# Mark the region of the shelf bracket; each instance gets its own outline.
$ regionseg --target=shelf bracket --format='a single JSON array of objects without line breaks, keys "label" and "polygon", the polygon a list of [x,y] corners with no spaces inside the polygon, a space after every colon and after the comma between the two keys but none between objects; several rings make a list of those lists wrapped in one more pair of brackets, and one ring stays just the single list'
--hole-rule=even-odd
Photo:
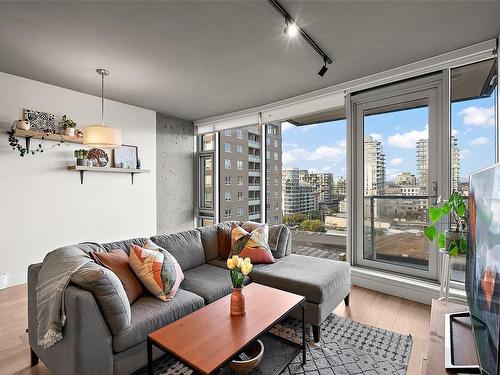
[{"label": "shelf bracket", "polygon": [[80,181],[83,186],[84,180],[84,171],[82,170],[78,172],[80,172]]},{"label": "shelf bracket", "polygon": [[134,173],[131,173],[131,183],[133,186],[134,182]]},{"label": "shelf bracket", "polygon": [[25,136],[25,143],[27,152],[31,151],[30,150],[31,136],[27,136],[26,138]]}]

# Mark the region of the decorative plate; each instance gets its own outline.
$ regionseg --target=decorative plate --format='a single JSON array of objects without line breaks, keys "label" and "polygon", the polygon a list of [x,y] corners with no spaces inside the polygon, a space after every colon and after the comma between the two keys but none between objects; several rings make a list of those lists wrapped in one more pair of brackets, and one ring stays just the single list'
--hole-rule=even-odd
[{"label": "decorative plate", "polygon": [[107,154],[104,150],[95,148],[92,149],[88,151],[88,159],[92,164],[92,166],[105,167],[108,163],[109,159]]}]

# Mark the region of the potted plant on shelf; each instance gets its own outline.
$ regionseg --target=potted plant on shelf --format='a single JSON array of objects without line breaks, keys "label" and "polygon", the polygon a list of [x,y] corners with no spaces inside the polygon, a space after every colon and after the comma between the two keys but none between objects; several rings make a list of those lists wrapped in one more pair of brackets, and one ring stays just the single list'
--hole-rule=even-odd
[{"label": "potted plant on shelf", "polygon": [[231,315],[237,315],[235,316],[245,315],[245,299],[242,291],[245,278],[251,271],[253,267],[249,258],[243,259],[237,255],[244,247],[250,237],[249,233],[236,241],[231,248],[231,255],[227,260],[227,267],[229,268],[232,285],[232,291],[230,303],[230,309]]},{"label": "potted plant on shelf", "polygon": [[75,134],[77,126],[76,122],[75,122],[71,119],[65,115],[63,115],[61,120],[58,124],[63,127],[64,131],[64,135],[72,137],[75,137]]},{"label": "potted plant on shelf", "polygon": [[78,149],[74,151],[74,155],[76,159],[76,165],[81,166],[88,166],[88,161],[87,157],[88,155],[88,151],[85,149]]},{"label": "potted plant on shelf", "polygon": [[[441,292],[440,298],[448,299],[449,286],[449,282],[451,274],[451,258],[458,257],[459,255],[466,254],[468,248],[467,239],[467,226],[466,207],[464,199],[459,193],[453,192],[447,201],[443,201],[440,207],[430,207],[428,211],[431,224],[425,227],[424,232],[425,236],[432,242],[436,242],[442,256],[441,285]],[[442,218],[450,216],[450,229],[442,231],[438,231],[438,223]]]}]

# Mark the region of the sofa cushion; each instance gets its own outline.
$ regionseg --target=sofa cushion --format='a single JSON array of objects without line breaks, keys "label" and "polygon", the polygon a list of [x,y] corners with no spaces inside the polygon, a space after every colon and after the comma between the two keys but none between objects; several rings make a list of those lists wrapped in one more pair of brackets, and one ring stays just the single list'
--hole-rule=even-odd
[{"label": "sofa cushion", "polygon": [[214,259],[218,258],[218,250],[217,225],[208,225],[208,226],[197,228],[200,233],[202,243],[205,254],[205,259],[207,262]]},{"label": "sofa cushion", "polygon": [[217,228],[218,250],[218,258],[222,259],[226,259],[230,257],[232,244],[231,241],[231,227],[226,225],[218,225]]},{"label": "sofa cushion", "polygon": [[[229,270],[209,264],[204,264],[186,271],[184,275],[185,277],[183,283],[181,284],[181,288],[201,296],[207,305],[231,293],[232,288]],[[250,279],[246,276],[244,283],[246,285],[250,283]]]},{"label": "sofa cushion", "polygon": [[350,285],[350,267],[348,263],[339,261],[292,254],[278,260],[273,264],[255,267],[250,274],[252,281],[265,285],[301,295],[305,296],[307,301],[319,304],[326,300],[345,285]]},{"label": "sofa cushion", "polygon": [[205,255],[201,239],[201,235],[199,230],[194,229],[172,234],[155,236],[151,238],[153,242],[167,251],[177,259],[183,271],[187,270],[205,263]]},{"label": "sofa cushion", "polygon": [[113,249],[120,249],[126,252],[127,255],[129,255],[129,251],[131,246],[134,245],[143,246],[144,244],[148,239],[149,238],[133,238],[135,239],[130,239],[126,240],[118,241],[107,243],[99,244],[100,248],[109,251]]},{"label": "sofa cushion", "polygon": [[[231,231],[231,240],[233,247],[238,240],[242,239],[242,242],[250,233],[250,236],[246,241],[242,250],[237,255],[243,258],[249,258],[253,264],[268,264],[274,262],[274,258],[271,252],[268,244],[269,232],[268,224],[264,224],[257,227],[249,233],[249,232],[242,227],[233,224]],[[239,249],[236,248],[231,251],[236,251]]]},{"label": "sofa cushion", "polygon": [[182,290],[178,290],[176,297],[171,302],[164,302],[152,296],[145,296],[136,301],[131,307],[131,311],[132,317],[130,327],[125,331],[119,334],[113,335],[113,349],[115,353],[123,351],[146,340],[148,334],[166,325],[187,315],[204,306],[203,299],[195,294]]},{"label": "sofa cushion", "polygon": [[90,255],[93,260],[98,264],[112,271],[121,281],[130,303],[131,304],[143,295],[145,290],[143,286],[130,267],[129,262],[129,257],[122,249],[115,249],[108,252],[91,252]]},{"label": "sofa cushion", "polygon": [[112,334],[120,333],[126,330],[130,327],[131,319],[131,310],[129,301],[122,284],[120,280],[112,271],[93,262],[89,262],[73,274],[71,281],[80,287],[92,293],[109,328]]},{"label": "sofa cushion", "polygon": [[291,254],[291,248],[292,238],[290,229],[286,225],[282,224],[274,225],[269,227],[269,244],[272,253],[276,260],[278,259]]}]

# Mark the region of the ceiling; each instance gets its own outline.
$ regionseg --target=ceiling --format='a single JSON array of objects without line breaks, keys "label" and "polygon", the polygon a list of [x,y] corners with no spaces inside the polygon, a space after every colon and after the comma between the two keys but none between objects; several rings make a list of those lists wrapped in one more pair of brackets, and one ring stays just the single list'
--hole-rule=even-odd
[{"label": "ceiling", "polygon": [[300,38],[291,40],[283,33],[284,21],[266,1],[206,1],[129,2],[93,2],[81,1],[53,2],[0,2],[0,71],[96,95],[100,95],[100,81],[94,69],[102,67],[112,71],[106,82],[106,97],[186,119],[193,120],[252,107],[287,98],[399,66],[496,37],[500,34],[500,2],[421,1],[281,1],[297,21],[335,61],[323,78],[316,74],[322,64],[321,58]]}]

